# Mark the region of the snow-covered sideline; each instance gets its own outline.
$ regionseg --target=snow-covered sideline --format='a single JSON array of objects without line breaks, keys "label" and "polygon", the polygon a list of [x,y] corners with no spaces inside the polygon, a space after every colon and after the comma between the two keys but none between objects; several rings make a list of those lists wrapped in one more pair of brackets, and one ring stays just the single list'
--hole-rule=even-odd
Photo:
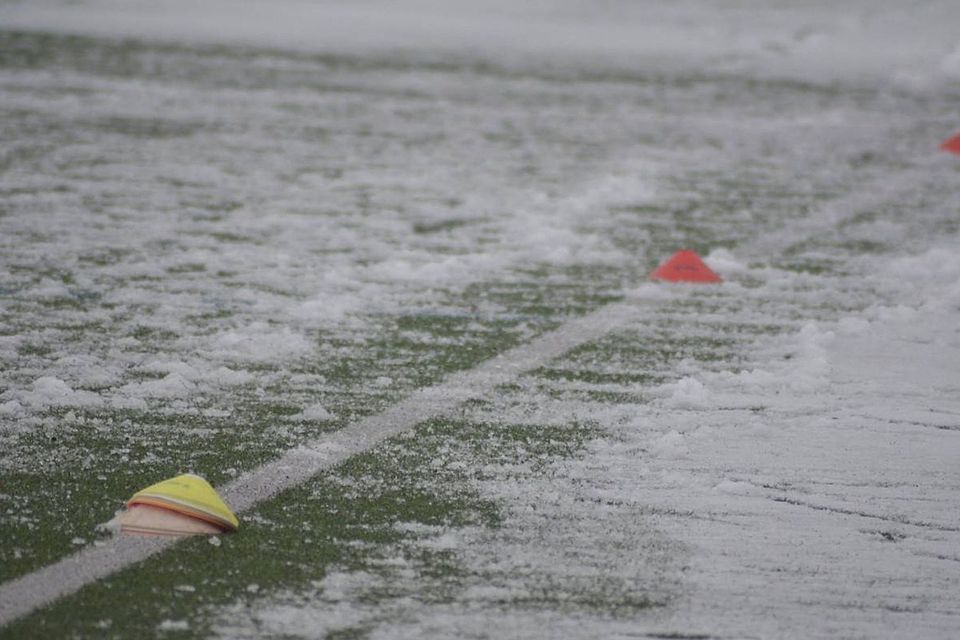
[{"label": "snow-covered sideline", "polygon": [[[672,412],[651,411],[631,423],[645,435],[628,437],[654,453],[649,464],[636,465],[631,448],[597,450],[616,479],[601,494],[622,500],[625,494],[657,511],[660,528],[689,547],[688,591],[670,622],[677,628],[725,637],[798,637],[800,628],[807,637],[951,637],[958,629],[955,595],[960,586],[960,323],[960,253],[951,246],[892,263],[880,275],[894,280],[911,304],[872,309],[863,317],[845,318],[832,326],[810,327],[779,344],[780,352],[798,354],[786,363],[770,360],[747,374],[703,376],[703,381],[670,385],[661,403]],[[762,415],[740,408],[754,405],[769,407]]]}]

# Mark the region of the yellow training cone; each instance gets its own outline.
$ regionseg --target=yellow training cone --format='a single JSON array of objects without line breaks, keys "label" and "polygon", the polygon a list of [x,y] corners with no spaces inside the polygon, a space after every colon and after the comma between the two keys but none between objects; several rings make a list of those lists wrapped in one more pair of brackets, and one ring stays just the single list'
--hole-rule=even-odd
[{"label": "yellow training cone", "polygon": [[117,515],[115,521],[119,526],[121,532],[130,534],[164,536],[215,535],[223,532],[222,528],[207,521],[203,520],[164,508],[160,508],[145,504],[138,504],[130,507]]},{"label": "yellow training cone", "polygon": [[194,474],[183,474],[148,487],[138,492],[127,502],[127,506],[147,505],[175,512],[211,523],[224,531],[235,531],[239,524],[238,519],[206,480]]}]

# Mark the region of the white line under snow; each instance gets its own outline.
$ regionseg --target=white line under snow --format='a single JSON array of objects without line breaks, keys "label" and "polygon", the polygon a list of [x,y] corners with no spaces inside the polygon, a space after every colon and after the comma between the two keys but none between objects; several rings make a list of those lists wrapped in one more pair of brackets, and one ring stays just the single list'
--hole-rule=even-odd
[{"label": "white line under snow", "polygon": [[[226,503],[240,513],[288,489],[298,486],[320,472],[333,466],[427,420],[447,415],[468,399],[479,397],[512,380],[522,373],[540,366],[580,345],[595,340],[639,315],[645,306],[635,300],[602,308],[489,360],[474,369],[454,374],[439,384],[419,390],[384,412],[363,419],[341,430],[292,450],[275,460],[244,474],[219,490]],[[60,598],[79,591],[83,587],[141,561],[175,544],[177,540],[121,536],[102,546],[92,546],[48,566],[0,585],[0,625],[4,625]],[[651,286],[639,291],[636,297],[641,297],[657,290]]]}]

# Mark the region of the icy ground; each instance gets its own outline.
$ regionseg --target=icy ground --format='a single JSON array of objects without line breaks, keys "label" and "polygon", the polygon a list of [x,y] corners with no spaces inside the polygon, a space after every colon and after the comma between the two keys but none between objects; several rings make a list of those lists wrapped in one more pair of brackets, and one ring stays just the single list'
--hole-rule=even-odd
[{"label": "icy ground", "polygon": [[[328,575],[305,594],[278,594],[251,606],[248,599],[224,612],[219,627],[222,637],[291,636],[316,637],[341,629],[368,628],[374,638],[463,637],[805,637],[953,637],[958,628],[956,593],[960,583],[960,519],[957,508],[960,413],[960,333],[956,320],[960,294],[960,247],[953,245],[877,267],[876,283],[905,304],[879,306],[830,322],[807,323],[796,335],[761,342],[734,373],[722,367],[706,372],[689,362],[680,365],[689,375],[651,390],[652,401],[643,404],[576,401],[547,392],[531,378],[517,396],[502,398],[477,419],[540,427],[580,421],[603,425],[607,435],[592,442],[582,459],[554,463],[546,473],[514,462],[479,484],[484,494],[512,505],[502,528],[439,531],[421,544],[456,551],[473,577],[454,603],[420,604],[408,597],[365,605],[369,593],[394,588],[417,575],[402,553],[382,561],[395,567],[387,576],[353,572]],[[666,598],[669,604],[645,616],[590,616],[576,610],[581,591],[615,602],[624,596]],[[561,584],[575,614],[502,609],[502,603],[530,599]],[[769,274],[765,287],[791,286],[778,274]],[[650,333],[646,327],[636,326],[631,337]],[[726,256],[714,262],[733,268]]]},{"label": "icy ground", "polygon": [[[4,580],[34,570],[80,546],[145,475],[191,468],[220,483],[286,448],[394,402],[410,391],[625,295],[643,317],[464,409],[463,433],[485,430],[486,459],[444,435],[403,438],[380,453],[389,462],[435,445],[436,492],[449,483],[498,507],[498,522],[391,522],[401,542],[353,541],[365,560],[311,565],[309,532],[289,561],[314,579],[246,580],[193,608],[154,602],[155,634],[313,638],[339,633],[371,637],[951,638],[960,635],[960,161],[936,152],[937,143],[960,129],[960,8],[954,2],[552,2],[516,3],[153,2],[0,2],[0,518]],[[683,245],[702,250],[726,282],[706,289],[641,284],[654,263]],[[313,500],[332,490],[359,499],[385,491],[381,480],[342,473],[304,490]],[[66,631],[94,637],[110,619],[82,620],[89,601],[68,599]],[[290,533],[259,511],[245,517],[247,540]],[[206,589],[187,572],[170,602]],[[572,430],[586,441],[561,455],[563,434]],[[224,540],[226,575],[243,575]],[[440,556],[453,567],[440,571],[425,558]]]}]

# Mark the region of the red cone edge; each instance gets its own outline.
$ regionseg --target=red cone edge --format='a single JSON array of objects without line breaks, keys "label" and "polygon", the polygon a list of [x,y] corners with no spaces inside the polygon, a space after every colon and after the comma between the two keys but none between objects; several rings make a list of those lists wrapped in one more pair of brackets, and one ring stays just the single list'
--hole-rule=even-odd
[{"label": "red cone edge", "polygon": [[704,263],[697,253],[691,250],[682,250],[677,252],[650,274],[651,280],[661,280],[671,282],[720,283],[722,279]]},{"label": "red cone edge", "polygon": [[960,134],[958,134],[944,141],[940,146],[940,150],[948,152],[955,154],[960,154]]}]

